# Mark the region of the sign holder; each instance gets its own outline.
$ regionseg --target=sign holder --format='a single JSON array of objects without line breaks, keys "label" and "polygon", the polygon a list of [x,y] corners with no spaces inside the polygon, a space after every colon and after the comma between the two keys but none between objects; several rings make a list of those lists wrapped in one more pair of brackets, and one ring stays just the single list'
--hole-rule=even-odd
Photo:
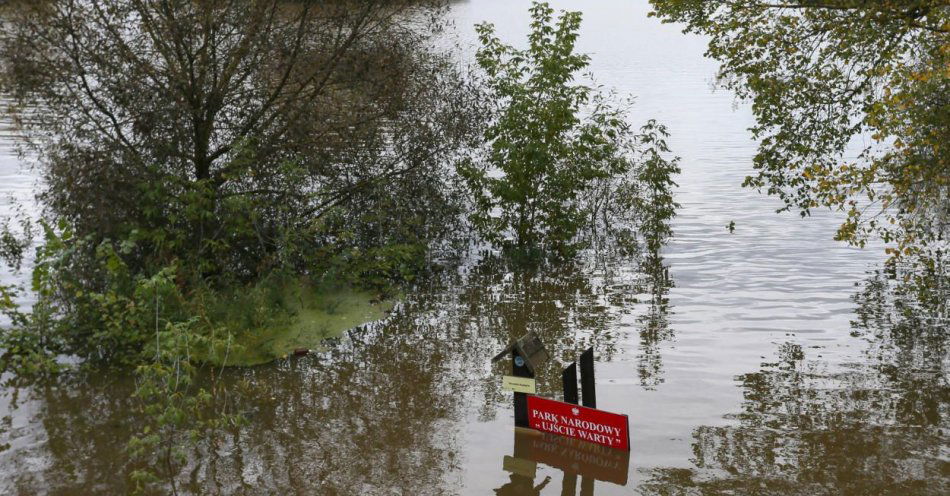
[{"label": "sign holder", "polygon": [[[551,358],[539,337],[532,331],[513,342],[492,359],[492,363],[499,361],[510,353],[512,358],[512,376],[534,379],[536,369],[543,362]],[[528,428],[529,424],[527,408],[527,393],[514,392],[514,404],[515,426]]]},{"label": "sign holder", "polygon": [[[596,408],[596,387],[594,369],[593,347],[590,347],[580,355],[582,405],[587,407]],[[562,381],[564,402],[575,404],[579,404],[578,397],[577,362],[571,362],[573,363],[562,371]]]},{"label": "sign holder", "polygon": [[[527,393],[514,392],[514,401],[515,425],[519,427],[529,427],[527,407]],[[527,363],[517,349],[512,349],[512,375],[518,377],[523,377],[534,378],[534,373],[527,367]]]}]

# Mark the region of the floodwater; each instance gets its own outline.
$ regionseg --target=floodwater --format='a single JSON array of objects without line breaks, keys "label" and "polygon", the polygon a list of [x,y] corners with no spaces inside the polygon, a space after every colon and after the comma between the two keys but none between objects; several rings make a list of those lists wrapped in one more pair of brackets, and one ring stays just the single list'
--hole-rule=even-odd
[{"label": "floodwater", "polygon": [[[20,162],[16,145],[19,135],[13,123],[6,121],[6,109],[9,103],[0,95],[0,222],[9,219],[23,218],[36,211],[33,194],[36,183],[34,174]],[[22,281],[22,272],[16,273],[6,270],[0,270],[0,284],[15,284]],[[21,305],[28,305],[32,302],[27,295],[22,295],[17,302]],[[18,232],[18,225],[16,220],[10,220],[10,227],[14,232]],[[32,259],[32,254],[27,253],[24,262],[28,265]],[[0,326],[5,324],[4,318],[0,316]]]},{"label": "floodwater", "polygon": [[[778,202],[738,186],[751,170],[750,110],[724,91],[713,91],[714,62],[703,58],[704,40],[647,17],[648,1],[592,0],[553,4],[585,11],[579,48],[592,55],[592,71],[603,85],[638,97],[633,122],[656,118],[672,131],[671,147],[682,159],[675,234],[659,260],[599,260],[525,273],[491,259],[473,262],[416,288],[386,321],[351,331],[322,352],[254,368],[226,372],[248,422],[193,450],[175,485],[179,491],[213,494],[423,495],[820,494],[947,494],[950,490],[948,358],[943,342],[948,327],[946,293],[920,302],[908,284],[884,269],[880,249],[856,250],[831,240],[840,218],[821,212],[810,218],[774,213]],[[73,377],[55,386],[6,393],[0,402],[4,417],[0,435],[0,492],[7,494],[124,494],[130,490],[124,445],[136,426],[130,424],[129,378],[115,373]],[[595,348],[598,408],[630,416],[630,455],[549,436],[515,435],[510,393],[500,390],[501,376],[511,365],[489,361],[511,339],[531,330],[538,332],[553,357],[539,372],[539,393],[560,397],[560,370],[590,345]],[[493,21],[504,40],[523,40],[528,26],[527,2],[474,0],[454,4],[452,13],[463,45],[472,41],[474,22]],[[0,138],[2,193],[21,193],[32,177],[18,170],[5,138]]]}]

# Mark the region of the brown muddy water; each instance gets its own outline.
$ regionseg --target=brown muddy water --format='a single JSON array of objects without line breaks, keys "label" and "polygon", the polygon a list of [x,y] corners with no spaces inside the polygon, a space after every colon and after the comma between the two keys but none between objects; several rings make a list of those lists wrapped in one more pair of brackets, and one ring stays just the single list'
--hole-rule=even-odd
[{"label": "brown muddy water", "polygon": [[[683,205],[674,224],[675,235],[659,260],[601,259],[534,272],[512,271],[496,261],[475,261],[412,290],[388,320],[351,331],[320,353],[227,373],[241,397],[248,424],[195,449],[177,484],[181,491],[208,494],[424,495],[819,494],[947,494],[950,490],[950,466],[946,292],[922,303],[895,274],[882,270],[880,249],[854,250],[831,240],[839,219],[823,212],[807,219],[773,213],[778,203],[738,186],[750,170],[755,147],[748,134],[752,113],[726,92],[712,90],[715,63],[703,58],[704,41],[647,17],[648,1],[599,0],[556,4],[585,11],[579,48],[592,55],[592,70],[602,84],[637,96],[634,122],[655,118],[671,127],[673,149],[683,159],[677,199]],[[5,391],[0,402],[0,494],[126,494],[129,490],[125,443],[136,427],[130,424],[129,378],[111,374],[71,377],[53,387]],[[488,360],[512,338],[536,330],[553,354],[539,376],[539,392],[559,396],[559,366],[572,362],[586,346],[595,346],[599,408],[630,415],[630,456],[550,437],[515,435],[510,394],[499,388],[505,364],[491,365]],[[471,44],[474,22],[493,21],[505,40],[524,39],[528,22],[526,1],[474,0],[455,4],[452,11],[463,45]],[[0,130],[0,172],[2,195],[28,196],[34,180],[10,151],[8,133]]]}]

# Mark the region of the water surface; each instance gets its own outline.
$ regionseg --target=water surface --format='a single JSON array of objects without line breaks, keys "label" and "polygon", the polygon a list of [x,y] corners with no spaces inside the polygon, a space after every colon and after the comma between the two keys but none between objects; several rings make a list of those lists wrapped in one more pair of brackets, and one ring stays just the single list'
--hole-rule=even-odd
[{"label": "water surface", "polygon": [[[738,186],[752,170],[751,111],[727,92],[712,89],[716,63],[703,58],[705,41],[647,17],[648,1],[593,0],[553,4],[585,11],[579,49],[592,55],[591,69],[602,85],[637,96],[632,122],[654,118],[670,127],[672,148],[682,159],[675,236],[658,260],[610,259],[534,272],[513,270],[494,259],[473,263],[415,289],[387,321],[352,331],[321,353],[231,373],[228,378],[241,393],[249,424],[198,448],[179,480],[179,489],[221,494],[574,494],[746,494],[943,494],[949,489],[947,357],[941,341],[947,327],[945,301],[907,314],[900,283],[881,271],[880,251],[853,249],[831,240],[840,218],[822,211],[807,219],[775,212],[777,201]],[[13,409],[9,390],[1,442],[11,446],[0,454],[0,491],[12,494],[107,494],[128,492],[123,444],[136,426],[129,424],[129,378],[110,374],[76,377],[56,387],[21,392]],[[532,329],[540,334],[554,355],[539,375],[540,392],[558,397],[560,368],[589,345],[597,351],[598,407],[630,416],[632,451],[619,470],[610,455],[611,476],[570,472],[606,455],[544,438],[515,438],[509,393],[499,390],[504,364],[490,366],[489,359],[512,338]],[[493,21],[504,40],[523,40],[528,28],[527,2],[476,0],[455,3],[452,12],[461,42],[471,50],[474,22]],[[2,194],[29,191],[31,178],[20,174],[4,131],[0,151]],[[533,477],[506,469],[506,457],[539,459]],[[537,454],[545,450],[560,453],[560,462]]]}]

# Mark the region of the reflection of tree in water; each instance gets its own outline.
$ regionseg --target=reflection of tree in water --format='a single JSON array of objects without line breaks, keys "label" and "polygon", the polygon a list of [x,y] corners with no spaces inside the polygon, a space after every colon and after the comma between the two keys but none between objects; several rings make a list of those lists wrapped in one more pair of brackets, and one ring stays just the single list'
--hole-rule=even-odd
[{"label": "reflection of tree in water", "polygon": [[242,375],[256,396],[247,424],[228,439],[230,456],[220,460],[212,470],[223,494],[237,483],[274,491],[290,487],[316,494],[442,494],[445,477],[452,471],[458,458],[458,441],[451,436],[455,430],[438,428],[458,421],[468,384],[459,372],[472,367],[474,358],[489,353],[476,343],[457,335],[457,329],[409,317],[420,310],[412,300],[388,323],[351,332],[348,339],[331,348],[327,353],[276,367],[256,368]]},{"label": "reflection of tree in water", "polygon": [[640,351],[638,355],[638,373],[641,385],[648,389],[653,389],[663,381],[662,356],[659,348],[661,343],[673,339],[674,334],[670,326],[669,318],[672,312],[668,294],[674,284],[669,275],[668,267],[664,265],[662,257],[657,253],[649,253],[641,262],[641,273],[638,280],[637,293],[648,296],[648,308],[638,317],[637,322],[640,338]]},{"label": "reflection of tree in water", "polygon": [[[632,281],[635,275],[618,266],[596,270],[579,263],[562,263],[528,268],[509,265],[500,259],[489,258],[471,270],[463,284],[464,288],[457,298],[466,309],[458,323],[472,334],[486,338],[499,350],[513,340],[533,330],[541,338],[552,357],[537,373],[539,394],[561,394],[561,369],[575,360],[584,349],[594,346],[598,362],[610,360],[619,352],[617,346],[621,316],[631,311],[636,302]],[[501,389],[497,376],[510,372],[510,360],[502,360],[491,371],[485,370],[484,392],[486,400],[482,413],[482,420],[493,418],[497,405],[511,400]]]},{"label": "reflection of tree in water", "polygon": [[[227,389],[244,412],[247,422],[234,430],[217,432],[214,450],[203,444],[187,456],[191,460],[179,476],[179,488],[198,494],[274,494],[295,490],[310,494],[442,494],[445,477],[456,467],[458,444],[451,432],[438,427],[457,421],[469,383],[464,373],[491,350],[431,318],[427,302],[411,299],[385,323],[356,330],[321,353],[257,368],[228,371],[224,376],[234,384]],[[69,494],[127,494],[129,467],[124,447],[135,427],[128,424],[137,405],[129,399],[131,385],[101,377],[85,378],[62,388],[33,391],[43,406],[37,414],[48,441],[29,450],[10,453],[5,474],[25,495],[46,492]],[[49,459],[48,465],[13,474],[8,471],[11,464],[32,458]]]},{"label": "reflection of tree in water", "polygon": [[[196,494],[251,494],[283,492],[289,488],[310,494],[441,494],[454,492],[454,485],[448,482],[461,461],[455,427],[471,403],[483,405],[482,418],[507,407],[511,397],[500,390],[499,373],[508,372],[509,363],[492,370],[488,360],[506,343],[528,331],[538,331],[554,358],[539,371],[540,392],[560,393],[560,363],[572,362],[585,347],[595,346],[599,361],[615,356],[620,316],[631,311],[636,300],[635,275],[616,265],[596,271],[579,264],[560,264],[528,270],[512,267],[494,258],[468,268],[432,279],[415,290],[385,322],[354,330],[322,352],[261,367],[226,371],[229,396],[245,412],[246,424],[215,436],[212,449],[206,443],[187,454],[190,461],[179,475],[178,487]],[[138,404],[129,399],[132,384],[114,372],[103,376],[79,376],[55,389],[33,388],[39,408],[32,416],[43,425],[35,433],[48,439],[28,449],[18,445],[5,454],[3,477],[25,493],[128,493],[130,467],[124,446],[139,426],[131,425]],[[31,465],[13,473],[13,468],[35,459],[47,460],[44,466]],[[8,437],[23,440],[23,431]]]},{"label": "reflection of tree in water", "polygon": [[[131,397],[133,385],[129,375],[113,371],[109,374],[83,372],[60,378],[55,385],[37,385],[31,390],[5,390],[24,402],[11,413],[13,428],[2,434],[12,447],[1,454],[0,491],[6,494],[81,494],[128,493],[126,472],[135,468],[130,466],[124,452],[127,441],[141,427],[131,413],[136,406]],[[40,424],[24,423],[24,415],[29,415]]]},{"label": "reflection of tree in water", "polygon": [[742,494],[946,494],[950,492],[949,463],[945,456],[950,415],[946,344],[948,321],[948,275],[945,269],[905,280],[900,271],[890,268],[872,275],[855,299],[859,306],[853,330],[871,341],[863,361],[833,370],[822,362],[806,356],[798,345],[787,343],[779,348],[779,361],[764,364],[760,371],[740,376],[745,399],[737,426],[723,427],[701,426],[694,433],[695,469],[657,469],[639,491],[646,494],[697,494],[733,491]]},{"label": "reflection of tree in water", "polygon": [[871,342],[869,353],[877,362],[881,363],[882,371],[896,380],[906,380],[910,377],[897,377],[892,369],[915,370],[914,378],[937,374],[945,371],[947,350],[946,345],[947,333],[950,327],[950,270],[940,257],[919,262],[916,271],[901,270],[890,263],[883,270],[875,272],[866,282],[863,290],[853,297],[858,305],[857,318],[853,324],[855,335],[863,336]]}]

